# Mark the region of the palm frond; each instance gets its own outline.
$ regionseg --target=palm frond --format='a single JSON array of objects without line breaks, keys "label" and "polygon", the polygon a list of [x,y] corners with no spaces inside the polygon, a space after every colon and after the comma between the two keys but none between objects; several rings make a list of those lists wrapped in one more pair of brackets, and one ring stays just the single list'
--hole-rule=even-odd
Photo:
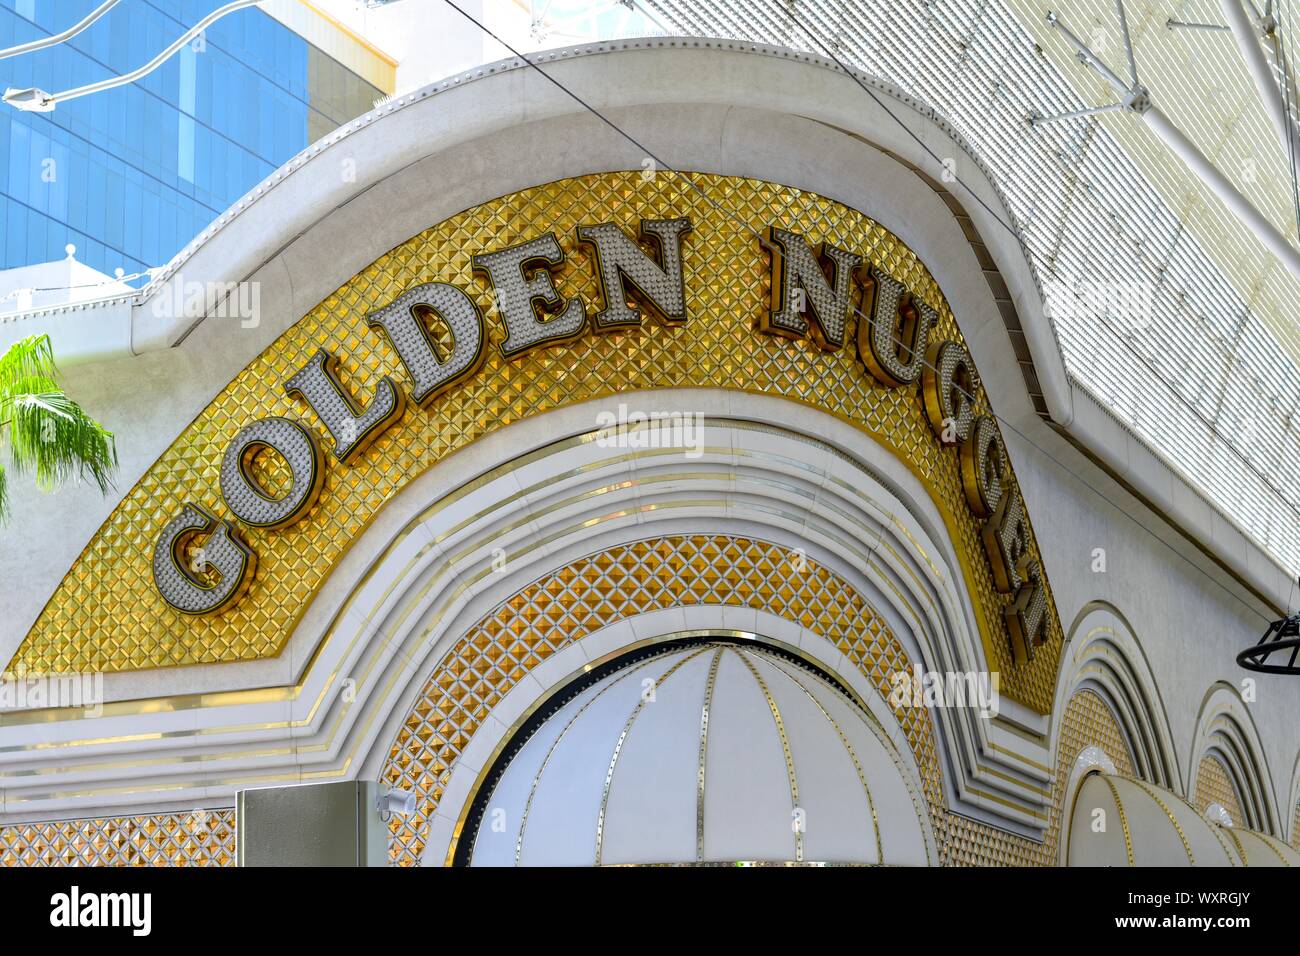
[{"label": "palm frond", "polygon": [[60,390],[9,396],[11,460],[16,473],[34,472],[37,483],[46,489],[69,479],[93,479],[103,493],[111,486],[110,477],[117,460],[114,436],[87,414]]},{"label": "palm frond", "polygon": [[0,356],[0,395],[18,391],[16,384],[21,381],[34,378],[40,378],[53,381],[57,373],[51,343],[47,334],[29,336],[14,343]]},{"label": "palm frond", "polygon": [[[0,358],[0,439],[7,439],[10,461],[15,474],[34,473],[37,484],[47,490],[67,480],[92,480],[104,494],[112,485],[112,474],[118,463],[114,436],[64,393],[55,378],[56,370],[48,336],[33,336],[13,344]],[[0,467],[0,520],[9,513],[6,474]]]}]

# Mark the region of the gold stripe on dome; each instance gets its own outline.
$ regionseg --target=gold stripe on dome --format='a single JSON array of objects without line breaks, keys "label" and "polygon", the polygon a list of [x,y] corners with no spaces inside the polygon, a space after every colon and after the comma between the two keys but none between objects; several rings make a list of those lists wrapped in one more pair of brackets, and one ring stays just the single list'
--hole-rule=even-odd
[{"label": "gold stripe on dome", "polygon": [[[1002,612],[1012,598],[997,593],[980,538],[980,525],[965,507],[956,452],[935,440],[916,388],[886,389],[875,384],[850,348],[825,353],[812,343],[764,336],[752,327],[769,303],[768,262],[755,235],[772,222],[796,223],[816,238],[855,251],[938,312],[934,338],[962,341],[956,321],[932,276],[903,243],[880,224],[841,204],[802,191],[751,179],[704,175],[643,177],[638,171],[579,177],[524,190],[460,213],[389,251],[322,301],[236,376],[132,488],[78,557],[19,648],[10,666],[31,672],[124,671],[188,664],[254,660],[277,655],[331,569],[386,502],[432,464],[492,430],[542,411],[634,389],[718,387],[784,397],[818,407],[864,430],[893,451],[923,481],[946,523],[972,599],[991,668],[1001,672],[1002,693],[1043,713],[1050,709],[1062,637],[1054,606],[1049,606],[1047,642],[1027,665],[1014,666]],[[649,322],[635,331],[595,335],[508,361],[500,358],[500,323],[487,321],[492,343],[482,371],[426,409],[413,408],[350,466],[330,465],[321,499],[308,517],[284,531],[245,530],[259,559],[256,577],[240,603],[218,614],[188,619],[169,608],[158,595],[150,570],[151,547],[164,523],[191,499],[217,507],[222,450],[241,428],[259,417],[280,415],[315,424],[310,412],[285,394],[282,385],[320,347],[339,356],[343,381],[363,395],[385,374],[406,385],[407,378],[394,351],[363,319],[420,282],[451,282],[471,295],[485,315],[493,315],[489,287],[472,275],[470,256],[553,231],[561,240],[568,260],[555,279],[562,295],[598,305],[598,283],[589,251],[576,243],[575,228],[582,223],[614,222],[634,234],[643,215],[691,216],[695,228],[684,241],[684,264],[690,319],[678,327]],[[990,411],[981,391],[976,411]],[[1030,539],[1029,557],[1039,559],[1037,544]]]},{"label": "gold stripe on dome", "polygon": [[739,657],[752,675],[765,699],[779,736],[786,768],[792,808],[796,823],[794,827],[795,845],[795,863],[803,862],[803,828],[797,817],[800,811],[800,802],[796,771],[789,740],[780,711],[765,682],[748,656],[742,652],[738,652]]},{"label": "gold stripe on dome", "polygon": [[1163,812],[1175,830],[1181,842],[1188,859],[1188,866],[1196,866],[1194,853],[1178,818],[1174,815],[1169,807],[1155,790],[1135,777],[1124,777],[1154,801]]},{"label": "gold stripe on dome", "polygon": [[846,753],[854,768],[864,792],[865,799],[871,816],[877,854],[877,862],[882,865],[886,862],[884,856],[878,816],[874,800],[871,794],[870,787],[861,763],[847,736],[836,720],[798,678],[791,674],[783,667],[777,667],[803,694],[816,708],[835,731]]},{"label": "gold stripe on dome", "polygon": [[1111,795],[1120,821],[1125,844],[1127,864],[1130,868],[1135,865],[1135,858],[1133,849],[1132,836],[1123,804],[1117,789],[1109,776],[1102,774],[1101,778]]},{"label": "gold stripe on dome", "polygon": [[621,676],[619,681],[614,681],[604,685],[572,715],[550,745],[533,778],[522,812],[515,847],[515,866],[520,865],[524,840],[531,808],[544,773],[548,767],[557,747],[565,738],[568,732],[585,712],[608,691],[622,680],[653,664],[654,660],[648,660],[636,665]]},{"label": "gold stripe on dome", "polygon": [[[1246,856],[1234,834],[1230,841],[1223,835],[1230,832],[1232,828],[1224,827],[1211,823],[1209,827],[1210,831],[1223,848],[1226,856],[1234,867],[1238,864],[1238,860],[1245,862]],[[1200,817],[1205,816],[1187,798],[1176,792],[1170,791],[1175,799],[1191,812],[1193,816]],[[1234,854],[1229,842],[1237,846],[1238,853]]]},{"label": "gold stripe on dome", "polygon": [[1261,842],[1264,843],[1269,851],[1278,858],[1282,865],[1289,868],[1292,865],[1288,858],[1279,850],[1277,844],[1282,842],[1270,834],[1259,831],[1251,831]]},{"label": "gold stripe on dome", "polygon": [[704,818],[706,796],[709,719],[719,666],[724,650],[719,648],[713,655],[707,675],[705,692],[701,710],[700,733],[697,770],[696,815],[696,863],[703,863],[705,851]]},{"label": "gold stripe on dome", "polygon": [[[1210,829],[1224,846],[1229,859],[1236,859],[1241,861],[1241,865],[1251,866],[1249,855],[1238,836],[1234,831],[1235,827],[1225,827],[1210,823]],[[1227,848],[1230,842],[1232,849]]]},{"label": "gold stripe on dome", "polygon": [[[622,750],[637,718],[643,711],[647,702],[654,698],[649,698],[643,693],[629,715],[612,752],[603,787],[595,837],[594,866],[601,866],[604,838],[604,825],[614,777]],[[669,669],[653,681],[656,692],[683,665],[706,652],[709,648],[703,648],[686,655],[671,665]]]}]

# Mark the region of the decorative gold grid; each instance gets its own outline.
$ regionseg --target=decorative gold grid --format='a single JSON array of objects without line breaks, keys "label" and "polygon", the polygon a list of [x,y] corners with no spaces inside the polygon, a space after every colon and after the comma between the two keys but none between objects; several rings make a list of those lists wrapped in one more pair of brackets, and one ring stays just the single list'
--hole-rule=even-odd
[{"label": "decorative gold grid", "polygon": [[234,866],[236,859],[235,810],[229,808],[178,813],[7,825],[0,827],[0,866]]},{"label": "decorative gold grid", "polygon": [[[521,590],[482,618],[436,666],[393,743],[382,780],[417,793],[417,813],[391,822],[390,858],[395,865],[417,865],[425,847],[429,825],[457,758],[488,714],[527,672],[561,648],[617,620],[663,608],[701,604],[761,608],[812,629],[836,645],[888,701],[892,674],[911,667],[911,660],[885,623],[853,588],[828,569],[788,549],[754,539],[717,535],[647,539],[580,559]],[[943,865],[1055,865],[1062,789],[1076,755],[1090,742],[1105,747],[1123,772],[1132,772],[1127,748],[1111,712],[1096,694],[1082,690],[1069,702],[1063,722],[1054,804],[1046,844],[1038,844],[947,812],[943,799],[941,765],[927,709],[902,705],[893,709],[918,763]]]},{"label": "decorative gold grid", "polygon": [[[724,387],[780,395],[821,407],[857,425],[890,447],[924,481],[947,522],[983,627],[991,666],[1001,672],[1003,693],[1044,713],[1050,709],[1062,634],[1053,604],[1049,613],[1049,640],[1029,665],[1013,666],[1001,611],[1009,599],[994,590],[977,523],[964,505],[955,451],[939,446],[926,421],[915,389],[878,388],[849,348],[836,353],[759,334],[751,328],[769,298],[768,262],[754,233],[771,222],[796,224],[814,241],[825,240],[861,254],[938,310],[937,337],[961,340],[957,324],[933,278],[910,250],[883,226],[842,205],[799,190],[750,179],[666,172],[647,179],[639,171],[593,175],[523,190],[457,215],[386,253],[310,311],[232,381],[144,475],[85,548],[23,642],[12,663],[36,672],[113,671],[274,657],[340,555],[390,497],[443,456],[502,425],[551,408],[633,389],[661,387]],[[320,346],[338,354],[347,387],[367,398],[382,373],[407,381],[396,356],[362,318],[413,284],[448,280],[475,296],[487,317],[492,346],[482,372],[426,410],[412,409],[351,467],[331,463],[320,502],[308,518],[287,530],[245,532],[260,561],[252,588],[238,604],[218,615],[189,619],[168,608],[155,591],[150,572],[150,552],[162,526],[190,498],[222,512],[217,490],[221,452],[238,429],[262,415],[286,415],[316,424],[310,411],[284,396],[283,381]],[[470,255],[555,231],[570,258],[557,281],[561,292],[596,306],[599,295],[589,254],[573,240],[576,225],[611,220],[634,233],[642,216],[690,215],[695,227],[683,246],[690,321],[675,329],[649,322],[639,331],[584,337],[507,363],[495,350],[502,334],[486,285],[470,272]]]},{"label": "decorative gold grid", "polygon": [[1203,812],[1213,803],[1217,803],[1229,812],[1235,826],[1244,827],[1249,823],[1242,809],[1239,797],[1227,769],[1219,759],[1210,753],[1202,757],[1197,772],[1194,805]]}]

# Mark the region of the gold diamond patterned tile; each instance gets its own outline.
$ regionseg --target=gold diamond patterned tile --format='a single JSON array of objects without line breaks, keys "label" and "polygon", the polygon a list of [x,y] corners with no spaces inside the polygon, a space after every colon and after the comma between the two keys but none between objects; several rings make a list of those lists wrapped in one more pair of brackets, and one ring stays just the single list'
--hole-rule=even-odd
[{"label": "gold diamond patterned tile", "polygon": [[[14,656],[31,671],[103,670],[118,671],[276,656],[330,569],[387,499],[439,459],[501,425],[544,410],[632,389],[666,386],[729,387],[779,395],[818,406],[864,429],[898,454],[930,489],[960,555],[993,667],[1002,672],[1002,693],[1043,712],[1050,709],[1062,636],[1053,605],[1049,611],[1049,641],[1027,666],[1013,667],[1001,611],[1009,599],[995,592],[975,521],[963,504],[956,454],[935,442],[914,389],[887,390],[874,385],[849,348],[830,355],[804,344],[757,334],[751,326],[768,299],[768,265],[753,232],[772,222],[801,223],[811,237],[862,253],[939,311],[938,336],[960,340],[957,324],[932,276],[900,240],[878,223],[840,204],[798,190],[753,180],[697,174],[663,174],[647,179],[639,171],[586,176],[525,190],[459,214],[386,253],[315,307],[236,377],[127,494],[72,567]],[[508,362],[492,349],[479,375],[426,410],[412,408],[350,468],[331,463],[320,502],[308,519],[284,531],[247,531],[260,560],[254,582],[240,603],[218,615],[189,619],[169,609],[157,595],[150,572],[151,545],[164,523],[190,498],[223,512],[217,489],[221,450],[240,427],[263,415],[285,415],[314,423],[310,410],[284,396],[282,383],[322,344],[339,355],[344,382],[366,395],[382,373],[407,381],[395,354],[360,318],[418,282],[450,281],[477,297],[495,345],[501,336],[486,284],[469,272],[469,255],[555,231],[570,258],[557,282],[563,294],[599,302],[590,255],[574,243],[574,229],[581,222],[613,221],[634,232],[641,215],[691,215],[695,227],[683,247],[691,319],[681,328],[649,324],[634,332],[595,336]],[[798,618],[811,624],[826,612],[806,606]],[[697,600],[707,584],[692,583]],[[777,588],[770,599],[789,601]]]},{"label": "gold diamond patterned tile", "polygon": [[34,823],[0,826],[0,866],[234,866],[236,859],[235,810],[228,808],[193,812]]},{"label": "gold diamond patterned tile", "polygon": [[1204,811],[1213,803],[1217,803],[1229,812],[1235,825],[1244,827],[1247,823],[1237,791],[1233,785],[1227,769],[1219,759],[1209,753],[1202,757],[1198,768],[1197,780],[1193,802],[1199,810]]}]

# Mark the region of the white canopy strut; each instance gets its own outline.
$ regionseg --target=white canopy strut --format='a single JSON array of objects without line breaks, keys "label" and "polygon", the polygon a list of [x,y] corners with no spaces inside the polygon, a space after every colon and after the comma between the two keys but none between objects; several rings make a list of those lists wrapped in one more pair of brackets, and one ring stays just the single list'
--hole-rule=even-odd
[{"label": "white canopy strut", "polygon": [[[1145,124],[1224,204],[1248,229],[1257,236],[1292,274],[1300,279],[1300,253],[1268,218],[1256,208],[1171,120],[1152,103],[1149,93],[1138,81],[1122,0],[1116,0],[1131,79],[1125,81],[1105,64],[1052,12],[1047,13],[1047,22],[1062,34],[1075,49],[1080,61],[1094,70],[1108,83],[1120,98],[1120,103],[1051,117],[1033,116],[1030,124],[1038,125],[1083,115],[1091,115],[1121,107],[1139,117]],[[1222,0],[1225,6],[1236,5],[1236,0]]]},{"label": "white canopy strut", "polygon": [[[1266,113],[1273,124],[1289,168],[1295,168],[1300,160],[1300,142],[1276,77],[1261,45],[1261,35],[1267,27],[1264,23],[1257,24],[1251,12],[1247,11],[1239,0],[1220,0],[1221,11],[1238,47],[1241,56],[1254,82]],[[1271,16],[1266,19],[1271,24]]]}]

